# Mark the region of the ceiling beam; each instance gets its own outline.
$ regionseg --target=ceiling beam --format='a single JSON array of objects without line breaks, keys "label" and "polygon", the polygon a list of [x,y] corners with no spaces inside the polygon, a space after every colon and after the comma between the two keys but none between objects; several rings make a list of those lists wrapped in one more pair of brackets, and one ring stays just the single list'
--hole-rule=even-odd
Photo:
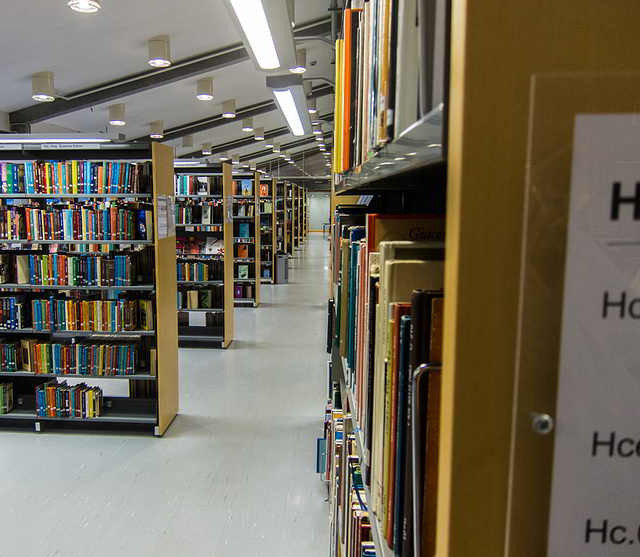
[{"label": "ceiling beam", "polygon": [[[53,102],[37,104],[9,113],[10,125],[36,123],[98,104],[151,89],[201,74],[230,66],[249,59],[248,53],[242,44],[238,43],[173,63],[169,68],[158,70],[149,70],[104,83],[56,98]],[[307,36],[325,35],[331,32],[330,18],[322,18],[299,25],[294,32],[295,38],[303,38]]]}]

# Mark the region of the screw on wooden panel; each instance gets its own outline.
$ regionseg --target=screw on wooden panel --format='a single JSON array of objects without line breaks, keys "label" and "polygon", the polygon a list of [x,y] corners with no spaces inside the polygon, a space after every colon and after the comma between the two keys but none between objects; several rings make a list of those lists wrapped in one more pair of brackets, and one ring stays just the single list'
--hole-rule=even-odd
[{"label": "screw on wooden panel", "polygon": [[549,433],[553,430],[554,424],[554,420],[550,415],[542,413],[533,412],[531,413],[532,425],[533,429],[537,434],[545,435]]}]

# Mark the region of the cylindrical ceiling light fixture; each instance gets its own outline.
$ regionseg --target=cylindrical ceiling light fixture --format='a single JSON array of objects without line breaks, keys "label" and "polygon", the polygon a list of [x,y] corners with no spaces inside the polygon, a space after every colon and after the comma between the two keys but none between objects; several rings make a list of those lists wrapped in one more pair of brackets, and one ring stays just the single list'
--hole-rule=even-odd
[{"label": "cylindrical ceiling light fixture", "polygon": [[312,125],[312,130],[313,134],[317,136],[322,135],[322,129],[320,125]]},{"label": "cylindrical ceiling light fixture", "polygon": [[55,100],[54,81],[53,72],[49,71],[43,71],[32,75],[31,79],[32,81],[32,99],[41,102],[51,102]]},{"label": "cylindrical ceiling light fixture", "polygon": [[254,138],[257,142],[258,141],[264,140],[264,127],[258,127],[254,129]]},{"label": "cylindrical ceiling light fixture", "polygon": [[273,152],[276,153],[280,153],[280,142],[275,142],[273,145]]},{"label": "cylindrical ceiling light fixture", "polygon": [[68,7],[75,11],[82,13],[93,13],[97,12],[100,8],[100,4],[99,0],[68,0]]},{"label": "cylindrical ceiling light fixture", "polygon": [[304,92],[307,97],[311,96],[312,92],[312,82],[309,80],[305,80],[303,83]]},{"label": "cylindrical ceiling light fixture", "polygon": [[189,148],[193,147],[193,136],[189,134],[182,137],[182,147],[186,147]]},{"label": "cylindrical ceiling light fixture", "polygon": [[224,151],[220,153],[220,161],[225,161],[229,160],[228,151]]},{"label": "cylindrical ceiling light fixture", "polygon": [[203,155],[211,155],[212,151],[212,142],[206,142],[202,144],[202,148],[201,150]]},{"label": "cylindrical ceiling light fixture", "polygon": [[154,67],[167,67],[171,65],[170,56],[170,44],[168,35],[159,35],[148,40],[148,64]]},{"label": "cylindrical ceiling light fixture", "polygon": [[287,0],[287,7],[290,20],[292,29],[293,28],[295,28],[295,0]]},{"label": "cylindrical ceiling light fixture", "polygon": [[253,131],[253,118],[251,117],[247,117],[242,119],[242,131],[249,132]]},{"label": "cylindrical ceiling light fixture", "polygon": [[268,148],[272,148],[274,147],[274,143],[272,139],[266,139],[265,142],[265,146]]},{"label": "cylindrical ceiling light fixture", "polygon": [[222,103],[222,111],[221,116],[224,118],[236,118],[236,103],[234,99],[230,99],[232,100],[227,100]]},{"label": "cylindrical ceiling light fixture", "polygon": [[279,153],[279,157],[282,158],[287,158],[287,155],[286,150],[281,150]]},{"label": "cylindrical ceiling light fixture", "polygon": [[252,171],[256,171],[256,165],[257,164],[253,163],[251,164],[250,165],[250,170]]},{"label": "cylindrical ceiling light fixture", "polygon": [[300,74],[307,72],[306,63],[306,49],[298,49],[296,52],[296,65],[292,68],[288,69],[291,73]]},{"label": "cylindrical ceiling light fixture", "polygon": [[117,103],[109,106],[109,124],[116,126],[124,126],[126,122],[125,121],[125,107],[124,103]]},{"label": "cylindrical ceiling light fixture", "polygon": [[233,154],[232,157],[232,164],[239,164],[239,154]]},{"label": "cylindrical ceiling light fixture", "polygon": [[315,114],[318,112],[317,109],[317,102],[316,98],[310,98],[308,99],[307,100],[308,110],[310,114]]},{"label": "cylindrical ceiling light fixture", "polygon": [[155,139],[159,139],[163,137],[163,121],[162,120],[158,121],[150,122],[150,137]]},{"label": "cylindrical ceiling light fixture", "polygon": [[197,99],[204,101],[209,101],[213,99],[213,77],[206,77],[198,80],[197,83]]}]

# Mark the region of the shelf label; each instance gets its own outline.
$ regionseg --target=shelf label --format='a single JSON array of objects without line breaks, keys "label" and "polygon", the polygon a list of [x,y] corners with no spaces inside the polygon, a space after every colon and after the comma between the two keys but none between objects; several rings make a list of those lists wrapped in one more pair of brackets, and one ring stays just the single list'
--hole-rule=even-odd
[{"label": "shelf label", "polygon": [[99,148],[99,144],[93,143],[40,143],[40,150],[58,150],[62,149],[67,150],[78,150],[95,149]]},{"label": "shelf label", "polygon": [[578,115],[575,122],[559,374],[548,556],[635,555],[640,549],[640,377],[640,148],[640,115]]}]

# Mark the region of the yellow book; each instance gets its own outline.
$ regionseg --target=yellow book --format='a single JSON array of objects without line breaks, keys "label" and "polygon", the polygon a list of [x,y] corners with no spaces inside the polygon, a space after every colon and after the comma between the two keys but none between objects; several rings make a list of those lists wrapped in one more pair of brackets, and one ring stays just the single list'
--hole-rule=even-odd
[{"label": "yellow book", "polygon": [[72,184],[71,192],[74,194],[78,194],[78,174],[77,161],[72,159],[71,164],[72,172],[71,170]]}]

